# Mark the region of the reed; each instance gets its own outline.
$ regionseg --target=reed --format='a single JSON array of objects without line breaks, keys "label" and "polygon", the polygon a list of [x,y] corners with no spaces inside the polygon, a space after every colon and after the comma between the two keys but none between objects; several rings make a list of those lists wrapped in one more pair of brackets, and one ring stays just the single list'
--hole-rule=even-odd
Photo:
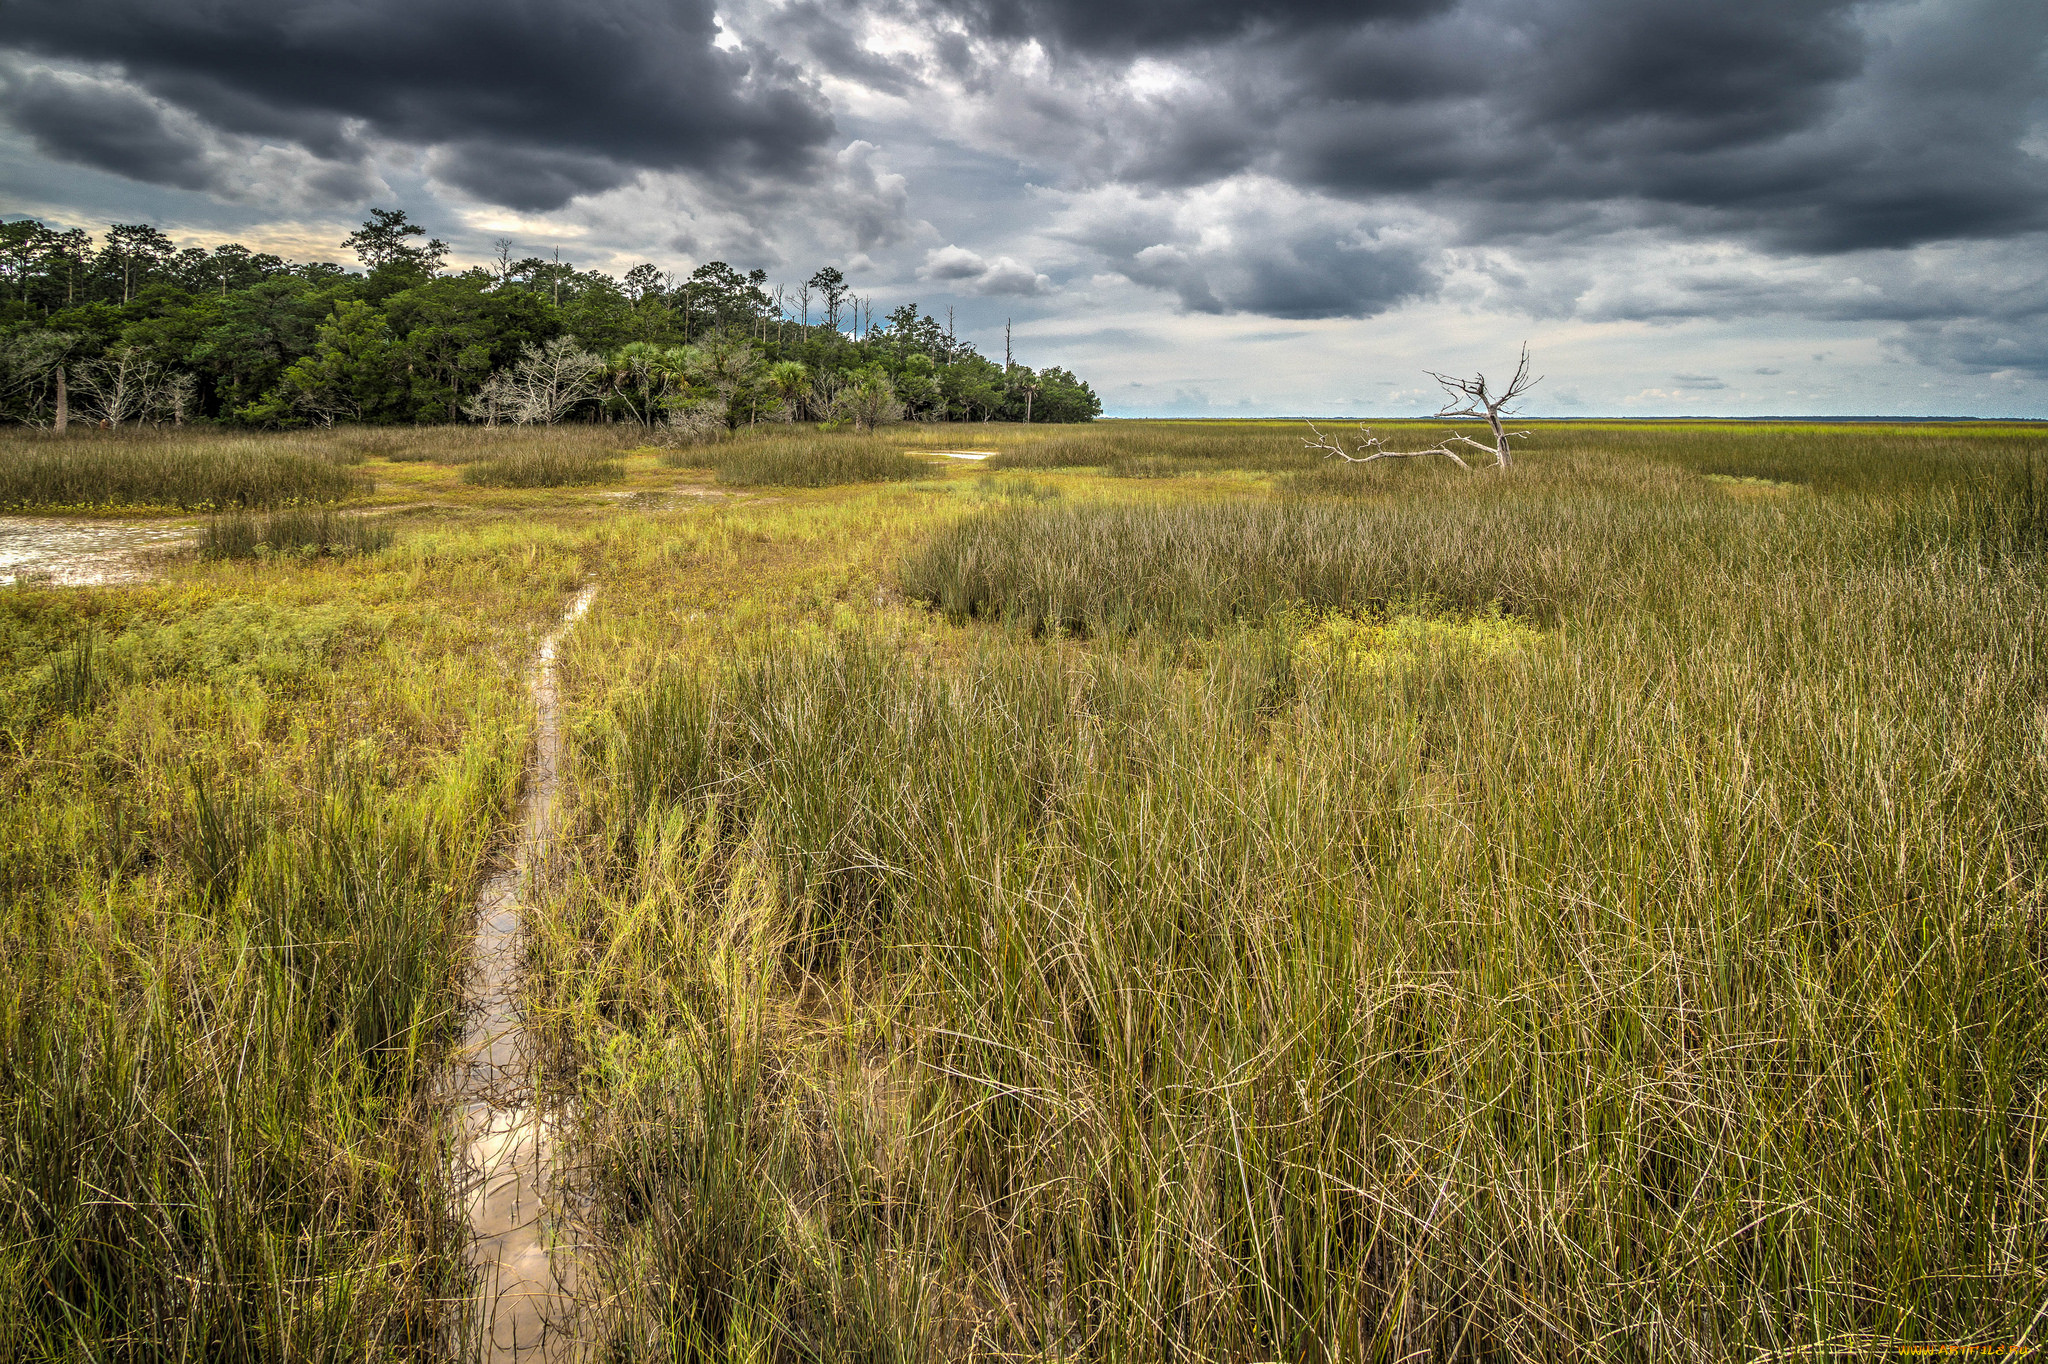
[{"label": "reed", "polygon": [[56,437],[40,432],[16,432],[0,438],[0,509],[86,509],[158,507],[185,510],[254,509],[339,501],[368,493],[369,481],[328,459],[302,450],[249,438],[221,439],[185,433],[86,433]]},{"label": "reed", "polygon": [[747,433],[719,446],[681,448],[664,455],[664,461],[678,467],[710,467],[720,483],[735,486],[817,487],[872,482],[907,481],[930,476],[933,471],[930,460],[906,453],[903,440],[895,434],[817,433],[783,433]]},{"label": "reed", "polygon": [[268,556],[337,557],[375,552],[389,546],[394,536],[390,528],[360,516],[338,514],[325,508],[317,510],[292,509],[261,515],[231,514],[211,520],[201,544],[201,556],[212,559],[255,558]]}]

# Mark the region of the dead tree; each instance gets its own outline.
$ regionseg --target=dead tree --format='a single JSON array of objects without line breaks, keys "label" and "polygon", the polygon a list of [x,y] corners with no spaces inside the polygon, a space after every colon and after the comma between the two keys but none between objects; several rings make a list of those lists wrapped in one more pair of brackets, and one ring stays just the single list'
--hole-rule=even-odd
[{"label": "dead tree", "polygon": [[1345,450],[1338,439],[1329,439],[1312,423],[1308,423],[1316,439],[1303,441],[1307,448],[1323,450],[1348,462],[1371,462],[1378,459],[1444,456],[1470,472],[1474,466],[1450,447],[1456,442],[1493,456],[1493,463],[1481,467],[1507,470],[1512,464],[1510,441],[1529,437],[1527,430],[1507,431],[1501,417],[1512,414],[1512,405],[1539,382],[1542,376],[1530,377],[1530,353],[1525,343],[1514,376],[1499,394],[1492,393],[1483,372],[1468,379],[1429,372],[1450,397],[1443,408],[1435,415],[1437,419],[1479,419],[1487,422],[1495,442],[1491,446],[1454,432],[1435,445],[1424,449],[1400,451],[1387,449],[1379,438],[1374,437],[1370,427],[1360,425],[1361,438],[1353,450]]}]

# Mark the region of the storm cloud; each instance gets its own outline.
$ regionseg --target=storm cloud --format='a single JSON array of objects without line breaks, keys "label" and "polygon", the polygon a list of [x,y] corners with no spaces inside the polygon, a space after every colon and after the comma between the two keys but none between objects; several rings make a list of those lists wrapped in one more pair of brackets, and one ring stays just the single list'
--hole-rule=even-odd
[{"label": "storm cloud", "polygon": [[[1732,0],[1706,7],[1623,0],[796,0],[271,0],[13,0],[0,42],[0,118],[34,158],[218,199],[256,203],[275,165],[296,188],[279,215],[420,184],[474,224],[534,220],[632,254],[721,252],[765,264],[822,256],[877,289],[1041,318],[1049,335],[1101,328],[1079,312],[1149,308],[1185,319],[1282,318],[1313,328],[1433,313],[1596,328],[1766,325],[1865,336],[1867,353],[1949,375],[2048,376],[2048,124],[2048,11],[2035,0]],[[1695,390],[1775,378],[1819,340],[1766,355],[1665,359],[1635,381],[1647,392],[1686,374]]]},{"label": "storm cloud", "polygon": [[[481,198],[517,208],[544,209],[629,182],[641,170],[681,170],[718,175],[792,175],[804,172],[834,132],[830,111],[795,68],[762,48],[724,48],[709,0],[527,0],[505,5],[473,0],[208,0],[16,0],[8,6],[7,43],[38,56],[110,65],[147,92],[225,132],[296,142],[322,157],[347,158],[369,137],[432,147],[436,173]],[[131,174],[154,180],[177,174],[141,159]]]},{"label": "storm cloud", "polygon": [[[1857,6],[1838,0],[1734,0],[1711,6],[1668,6],[1625,0],[1461,0],[1450,5],[1194,7],[1186,26],[1153,24],[1148,10],[1091,19],[1095,7],[1018,3],[938,6],[984,40],[984,79],[1000,84],[1021,43],[1047,53],[1049,75],[1033,70],[1020,82],[1039,85],[1015,153],[1046,141],[1079,149],[1064,169],[1083,179],[1178,188],[1252,171],[1341,198],[1420,197],[1457,205],[1473,239],[1498,239],[1576,223],[1585,204],[1621,205],[1632,225],[1659,222],[1748,238],[1774,250],[1827,252],[2009,234],[2048,225],[2048,166],[2038,148],[2048,11],[2020,0]],[[1147,81],[1127,79],[1142,62]]]},{"label": "storm cloud", "polygon": [[87,165],[132,178],[194,189],[217,188],[218,182],[203,138],[180,126],[160,103],[125,85],[95,80],[85,76],[30,69],[10,72],[0,86],[0,111],[48,156]]}]

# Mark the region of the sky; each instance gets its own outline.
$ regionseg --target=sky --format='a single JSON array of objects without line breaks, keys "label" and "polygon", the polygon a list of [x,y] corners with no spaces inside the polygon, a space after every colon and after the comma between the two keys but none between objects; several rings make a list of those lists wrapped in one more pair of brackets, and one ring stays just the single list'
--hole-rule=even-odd
[{"label": "sky", "polygon": [[2048,418],[2048,5],[2038,0],[1254,0],[733,0],[7,0],[0,36],[0,212],[66,227],[152,221],[186,245],[236,240],[298,259],[347,259],[339,241],[371,206],[403,208],[472,264],[512,249],[621,273],[643,260],[681,272],[715,258],[792,285],[833,263],[880,314],[910,300],[999,357],[1008,320],[1019,362],[1073,368],[1118,416],[1406,415],[1435,409],[1428,370],[1506,374],[1525,340],[1544,379],[1524,411],[1535,416],[1882,414]]}]

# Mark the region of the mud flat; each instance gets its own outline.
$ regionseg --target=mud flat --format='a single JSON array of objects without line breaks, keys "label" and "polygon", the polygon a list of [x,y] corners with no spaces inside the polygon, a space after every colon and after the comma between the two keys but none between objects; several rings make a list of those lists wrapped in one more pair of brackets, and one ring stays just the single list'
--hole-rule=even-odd
[{"label": "mud flat", "polygon": [[563,1360],[572,1357],[576,1342],[571,1314],[575,1264],[566,1228],[549,1193],[558,1167],[555,1137],[562,1115],[548,1110],[535,1096],[534,1057],[517,997],[523,951],[521,899],[546,850],[559,789],[562,745],[555,660],[558,643],[589,606],[598,591],[593,585],[580,592],[538,651],[532,682],[536,706],[536,743],[517,810],[517,843],[508,864],[485,884],[479,898],[464,1035],[446,1079],[447,1099],[459,1122],[453,1154],[454,1183],[473,1236],[471,1257],[482,1287],[469,1328],[482,1341],[481,1358],[491,1361]]},{"label": "mud flat", "polygon": [[162,552],[191,541],[196,533],[192,527],[172,524],[111,523],[0,516],[0,586],[23,580],[59,586],[94,586],[142,581],[154,575],[153,559]]}]

